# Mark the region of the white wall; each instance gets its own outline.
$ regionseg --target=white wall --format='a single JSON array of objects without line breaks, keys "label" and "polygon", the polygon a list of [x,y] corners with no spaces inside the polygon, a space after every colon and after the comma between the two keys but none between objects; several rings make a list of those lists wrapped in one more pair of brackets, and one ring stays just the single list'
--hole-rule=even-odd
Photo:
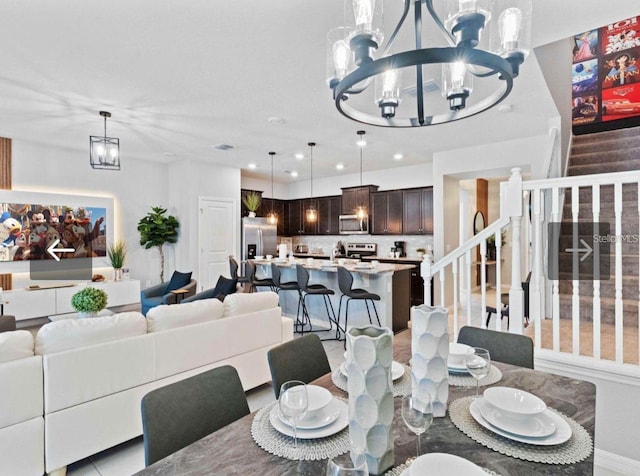
[{"label": "white wall", "polygon": [[[148,280],[158,282],[159,264],[159,255],[151,250],[146,250],[139,245],[139,235],[137,231],[137,222],[154,206],[159,205],[168,206],[167,186],[168,178],[166,166],[125,157],[127,156],[124,148],[121,171],[95,170],[89,165],[88,148],[85,154],[74,150],[56,149],[31,142],[13,140],[12,176],[12,186],[14,190],[32,191],[76,195],[101,196],[113,198],[115,215],[114,228],[114,237],[125,241],[129,251],[127,257],[126,266],[130,268],[131,278],[140,279],[143,288]],[[173,255],[169,252],[170,260]]]}]

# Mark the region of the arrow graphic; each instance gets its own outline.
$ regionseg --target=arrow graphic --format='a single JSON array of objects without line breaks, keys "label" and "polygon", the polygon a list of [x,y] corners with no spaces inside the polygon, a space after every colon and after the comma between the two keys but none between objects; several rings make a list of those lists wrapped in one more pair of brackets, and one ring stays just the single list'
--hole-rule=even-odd
[{"label": "arrow graphic", "polygon": [[588,258],[591,254],[593,250],[593,249],[584,239],[580,239],[580,243],[586,248],[568,248],[564,250],[567,252],[572,252],[570,253],[576,252],[578,253],[585,252],[584,256],[580,257],[580,262],[582,262]]},{"label": "arrow graphic", "polygon": [[56,261],[60,261],[60,258],[54,253],[75,252],[75,248],[56,248],[56,246],[60,243],[60,239],[56,239],[46,250]]}]

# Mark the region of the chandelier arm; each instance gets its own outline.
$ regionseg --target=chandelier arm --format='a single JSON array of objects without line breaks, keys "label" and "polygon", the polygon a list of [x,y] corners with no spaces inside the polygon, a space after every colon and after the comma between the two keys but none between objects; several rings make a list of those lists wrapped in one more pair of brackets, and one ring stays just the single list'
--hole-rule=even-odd
[{"label": "chandelier arm", "polygon": [[[418,120],[421,125],[424,123],[424,106],[423,83],[423,73],[422,64],[416,64],[416,92],[417,108]],[[422,49],[421,35],[422,33],[422,27],[421,0],[415,0],[415,30],[414,28],[416,50]]]},{"label": "chandelier arm", "polygon": [[[361,123],[387,127],[414,127],[440,124],[469,117],[491,108],[499,103],[510,94],[513,84],[513,71],[509,62],[497,55],[480,50],[470,49],[460,51],[456,48],[428,48],[419,50],[408,51],[379,59],[361,66],[345,77],[335,88],[335,103],[337,108],[344,116]],[[358,83],[389,69],[397,69],[414,66],[421,64],[437,64],[454,62],[462,55],[467,63],[490,69],[499,73],[502,81],[502,87],[475,104],[459,111],[453,111],[443,114],[423,117],[422,121],[416,117],[403,119],[393,118],[384,118],[359,111],[345,103],[345,92]]]},{"label": "chandelier arm", "polygon": [[399,31],[404,23],[409,12],[410,6],[410,0],[404,0],[404,7],[403,12],[399,21],[391,35],[390,35],[384,48],[382,55],[385,56],[387,55]]}]

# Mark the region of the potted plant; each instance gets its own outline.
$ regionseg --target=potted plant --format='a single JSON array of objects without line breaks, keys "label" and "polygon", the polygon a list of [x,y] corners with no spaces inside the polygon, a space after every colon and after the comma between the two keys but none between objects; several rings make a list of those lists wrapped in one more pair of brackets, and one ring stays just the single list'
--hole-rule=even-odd
[{"label": "potted plant", "polygon": [[261,202],[261,197],[259,193],[253,192],[249,192],[242,197],[242,201],[245,206],[249,212],[249,217],[256,217],[256,212],[260,206]]},{"label": "potted plant", "polygon": [[122,278],[122,268],[127,255],[126,245],[124,241],[118,240],[113,244],[108,246],[107,252],[108,258],[112,267],[114,268],[114,273],[115,281],[120,281]]},{"label": "potted plant", "polygon": [[424,256],[426,252],[426,249],[421,247],[422,248],[417,248],[416,251],[417,252],[420,259],[424,259]]},{"label": "potted plant", "polygon": [[164,283],[164,256],[163,245],[166,243],[177,243],[179,223],[174,216],[166,215],[167,210],[160,207],[152,207],[152,211],[140,220],[137,228],[140,234],[140,244],[146,248],[156,247],[159,249],[161,260],[160,281]]},{"label": "potted plant", "polygon": [[103,310],[106,307],[108,299],[106,292],[100,289],[87,286],[72,296],[71,303],[72,307],[78,312],[81,318],[86,317],[95,317],[99,311]]}]

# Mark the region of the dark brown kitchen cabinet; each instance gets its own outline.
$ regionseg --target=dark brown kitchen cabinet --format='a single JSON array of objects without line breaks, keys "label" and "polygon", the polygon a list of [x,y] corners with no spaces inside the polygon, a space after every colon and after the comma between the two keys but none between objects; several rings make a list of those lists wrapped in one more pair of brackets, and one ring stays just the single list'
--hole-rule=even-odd
[{"label": "dark brown kitchen cabinet", "polygon": [[341,212],[341,196],[335,196],[333,197],[325,197],[317,199],[318,211],[318,224],[317,233],[320,235],[335,235],[339,234],[339,216]]},{"label": "dark brown kitchen cabinet", "polygon": [[433,234],[433,190],[431,186],[426,188],[403,190],[403,234]]},{"label": "dark brown kitchen cabinet", "polygon": [[289,200],[287,204],[288,212],[288,217],[286,229],[286,235],[300,235],[302,228],[302,220],[301,222],[302,214],[302,200]]},{"label": "dark brown kitchen cabinet", "polygon": [[[302,226],[300,234],[311,235],[317,234],[318,224],[318,199],[303,199],[302,202],[302,213],[301,220]],[[307,210],[310,208],[314,208],[316,212],[316,219],[312,222],[307,220]]]},{"label": "dark brown kitchen cabinet", "polygon": [[341,214],[348,215],[352,215],[356,213],[356,209],[361,206],[368,210],[370,209],[370,193],[377,191],[378,186],[370,185],[365,186],[342,188],[342,193]]},{"label": "dark brown kitchen cabinet", "polygon": [[402,234],[403,230],[403,193],[400,189],[394,191],[376,192],[371,194],[371,234]]},{"label": "dark brown kitchen cabinet", "polygon": [[285,208],[286,202],[282,200],[266,198],[263,198],[261,206],[261,216],[267,217],[271,212],[275,213],[277,220],[277,233],[279,236],[287,234],[285,232],[287,226],[287,217],[285,212]]}]

